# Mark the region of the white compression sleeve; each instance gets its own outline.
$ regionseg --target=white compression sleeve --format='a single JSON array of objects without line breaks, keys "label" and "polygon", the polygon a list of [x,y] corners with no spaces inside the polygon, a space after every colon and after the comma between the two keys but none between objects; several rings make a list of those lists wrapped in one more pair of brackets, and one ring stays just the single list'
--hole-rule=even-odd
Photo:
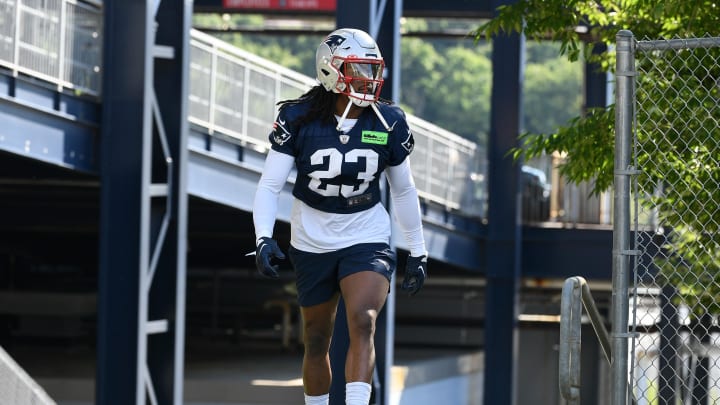
[{"label": "white compression sleeve", "polygon": [[418,195],[411,172],[407,157],[400,165],[394,166],[389,166],[386,170],[387,177],[390,184],[392,203],[393,205],[392,210],[403,232],[409,248],[411,256],[419,257],[417,256],[427,255],[422,226],[422,221],[419,203]]},{"label": "white compression sleeve", "polygon": [[294,165],[294,157],[289,155],[272,150],[270,150],[266,158],[262,175],[258,184],[254,199],[253,208],[253,219],[254,223],[256,240],[262,237],[272,237],[277,211],[279,194],[285,184]]}]

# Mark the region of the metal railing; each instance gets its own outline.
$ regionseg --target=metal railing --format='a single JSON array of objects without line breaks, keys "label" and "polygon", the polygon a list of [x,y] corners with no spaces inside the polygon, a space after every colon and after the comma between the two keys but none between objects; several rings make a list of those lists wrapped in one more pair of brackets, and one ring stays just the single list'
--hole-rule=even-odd
[{"label": "metal railing", "polygon": [[70,89],[77,94],[100,95],[102,47],[102,12],[99,2],[71,0],[0,0],[0,65],[10,70],[15,75],[21,73],[36,77],[57,85],[58,89]]},{"label": "metal railing", "polygon": [[583,277],[573,277],[566,280],[563,286],[561,300],[561,316],[559,341],[559,386],[562,397],[567,401],[568,405],[580,405],[581,335],[582,305],[588,310],[592,324],[600,340],[605,355],[609,362],[612,360],[609,344],[609,338],[593,300],[586,282]]},{"label": "metal railing", "polygon": [[[584,307],[601,346],[604,355],[610,365],[613,360],[610,338],[603,319],[598,310],[586,280],[582,277],[576,276],[566,279],[563,286],[561,300],[561,315],[559,343],[559,385],[560,393],[568,405],[581,405],[581,342],[582,308]],[[634,398],[632,404],[636,403]]]},{"label": "metal railing", "polygon": [[[316,80],[242,50],[206,34],[193,30],[191,35],[190,98],[189,118],[191,123],[207,129],[212,134],[219,133],[238,140],[242,144],[265,152],[270,146],[267,138],[276,114],[278,101],[297,97],[316,84]],[[440,204],[450,210],[458,210],[470,216],[483,216],[481,199],[483,194],[476,189],[483,184],[473,180],[485,176],[479,175],[481,155],[476,144],[419,118],[408,114],[408,122],[415,136],[416,144],[410,160],[420,198]]]}]

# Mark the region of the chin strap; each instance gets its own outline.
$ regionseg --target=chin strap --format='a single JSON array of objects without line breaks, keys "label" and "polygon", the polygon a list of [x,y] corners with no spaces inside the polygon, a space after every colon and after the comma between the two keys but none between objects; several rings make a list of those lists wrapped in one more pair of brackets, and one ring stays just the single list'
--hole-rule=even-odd
[{"label": "chin strap", "polygon": [[[387,131],[390,132],[393,130],[394,124],[392,127],[388,125],[386,121],[380,112],[375,102],[371,102],[370,106]],[[341,131],[342,125],[346,118],[353,103],[349,101],[342,115],[338,121],[336,128],[337,131]]]},{"label": "chin strap", "polygon": [[338,121],[336,128],[337,131],[341,131],[342,126],[347,116],[352,105],[352,104],[349,100],[346,107],[345,111],[344,112]]},{"label": "chin strap", "polygon": [[376,105],[377,104],[373,102],[372,104],[371,102],[371,107],[374,111],[381,122],[388,132],[391,132],[394,128],[389,126]]}]

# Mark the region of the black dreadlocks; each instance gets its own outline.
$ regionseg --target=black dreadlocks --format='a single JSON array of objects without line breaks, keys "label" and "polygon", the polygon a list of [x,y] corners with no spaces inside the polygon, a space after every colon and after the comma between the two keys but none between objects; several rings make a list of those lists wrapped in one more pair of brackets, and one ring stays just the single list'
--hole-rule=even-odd
[{"label": "black dreadlocks", "polygon": [[[316,85],[310,89],[305,93],[296,99],[284,100],[277,103],[281,109],[288,105],[293,105],[307,102],[311,104],[306,114],[297,119],[293,124],[301,126],[317,118],[319,118],[323,123],[335,125],[335,107],[337,100],[338,94],[331,91],[327,91],[322,85]],[[392,101],[381,98],[378,101],[385,104],[392,104]]]},{"label": "black dreadlocks", "polygon": [[290,100],[284,100],[277,103],[281,109],[287,105],[292,105],[306,102],[311,103],[307,113],[296,120],[296,125],[303,125],[319,117],[322,122],[330,124],[334,123],[335,106],[337,99],[337,94],[333,92],[327,91],[322,85],[316,85],[298,98]]}]

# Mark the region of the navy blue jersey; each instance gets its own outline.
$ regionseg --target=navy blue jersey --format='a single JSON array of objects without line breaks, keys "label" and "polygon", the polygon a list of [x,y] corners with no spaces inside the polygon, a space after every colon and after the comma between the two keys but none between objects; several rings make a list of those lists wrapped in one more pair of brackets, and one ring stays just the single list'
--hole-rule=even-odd
[{"label": "navy blue jersey", "polygon": [[323,123],[317,120],[299,126],[294,123],[307,112],[308,103],[286,104],[281,108],[269,138],[273,150],[294,156],[297,173],[297,179],[293,189],[294,196],[313,208],[329,213],[354,213],[370,208],[380,201],[379,178],[386,167],[400,164],[412,152],[414,140],[402,110],[396,106],[381,104],[377,105],[385,120],[392,129],[388,132],[371,108],[365,108],[352,129],[346,133],[338,131],[333,124]]}]

